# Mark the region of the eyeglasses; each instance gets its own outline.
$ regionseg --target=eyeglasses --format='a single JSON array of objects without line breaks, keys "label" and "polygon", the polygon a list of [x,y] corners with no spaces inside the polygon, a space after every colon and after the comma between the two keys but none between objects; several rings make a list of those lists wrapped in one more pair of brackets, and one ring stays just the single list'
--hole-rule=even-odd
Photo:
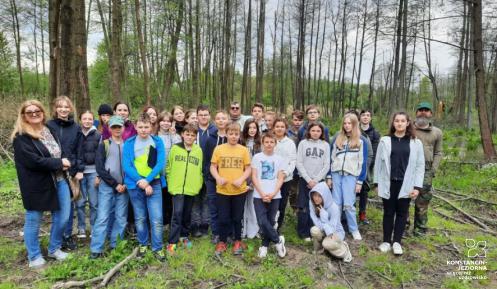
[{"label": "eyeglasses", "polygon": [[239,107],[232,106],[231,109],[232,110],[238,110],[241,108]]},{"label": "eyeglasses", "polygon": [[24,114],[30,117],[34,117],[42,114],[43,112],[40,110],[37,110],[33,111],[25,111]]}]

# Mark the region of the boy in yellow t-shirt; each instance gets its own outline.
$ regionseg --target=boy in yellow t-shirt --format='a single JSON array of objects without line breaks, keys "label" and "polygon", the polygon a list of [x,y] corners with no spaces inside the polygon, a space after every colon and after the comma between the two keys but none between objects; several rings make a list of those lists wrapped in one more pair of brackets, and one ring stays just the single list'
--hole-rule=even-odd
[{"label": "boy in yellow t-shirt", "polygon": [[220,234],[220,240],[216,245],[215,254],[221,254],[227,250],[226,241],[234,226],[235,242],[233,246],[233,254],[237,255],[241,254],[246,246],[241,240],[242,221],[247,188],[246,180],[250,176],[251,170],[250,166],[251,162],[248,149],[238,143],[240,138],[240,127],[238,123],[232,123],[226,128],[228,143],[217,146],[214,151],[212,156],[210,170],[211,174],[216,181],[216,188],[217,194],[216,203],[218,210],[218,223]]}]

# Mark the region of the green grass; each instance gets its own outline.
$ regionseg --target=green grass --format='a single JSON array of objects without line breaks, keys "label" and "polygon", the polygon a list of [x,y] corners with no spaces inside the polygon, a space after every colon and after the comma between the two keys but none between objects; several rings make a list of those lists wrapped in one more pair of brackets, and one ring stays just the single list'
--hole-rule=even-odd
[{"label": "green grass", "polygon": [[[323,255],[312,255],[312,246],[299,239],[295,233],[296,219],[289,207],[283,231],[291,254],[282,260],[271,250],[268,258],[262,261],[256,256],[260,240],[247,240],[248,249],[242,257],[235,257],[228,253],[221,260],[213,256],[214,247],[207,238],[193,240],[194,247],[190,250],[181,249],[164,264],[158,263],[150,253],[142,259],[131,260],[109,284],[108,288],[213,288],[217,286],[224,288],[348,288],[338,268],[338,261]],[[472,271],[471,275],[486,274],[490,279],[497,270],[497,238],[481,231],[474,225],[460,224],[434,213],[433,208],[453,217],[460,218],[450,207],[434,199],[429,212],[429,234],[422,238],[410,237],[404,240],[404,255],[400,257],[381,253],[376,249],[382,238],[382,213],[381,204],[369,204],[368,209],[369,226],[360,228],[365,240],[359,244],[349,241],[354,259],[353,264],[341,264],[346,278],[352,283],[354,288],[398,288],[402,286],[422,288],[489,288],[496,283],[489,280],[461,280],[445,273],[456,270],[458,266],[447,266],[447,260],[466,260],[467,248],[464,241],[468,238],[487,242],[487,272]],[[49,288],[57,281],[82,280],[101,275],[120,261],[132,251],[136,243],[131,241],[122,241],[116,249],[108,252],[104,258],[96,260],[89,259],[88,243],[82,244],[69,260],[61,263],[52,261],[44,272],[38,273],[27,270],[26,253],[22,239],[0,236],[0,288]],[[456,130],[444,130],[444,149],[446,158],[452,162],[443,162],[434,182],[434,187],[471,195],[490,201],[497,202],[497,167],[478,170],[474,164],[456,164],[461,152],[471,161],[479,161],[474,156],[481,154],[477,131]],[[5,164],[0,167],[0,217],[21,218],[23,211],[15,169],[12,164]],[[483,213],[495,220],[497,207],[472,201],[456,201],[456,205],[473,214]],[[49,239],[46,235],[42,240],[42,248],[46,248]],[[15,230],[21,230],[22,221],[18,221]],[[450,249],[454,245],[459,249],[460,254]],[[371,191],[370,198],[377,197]]]}]

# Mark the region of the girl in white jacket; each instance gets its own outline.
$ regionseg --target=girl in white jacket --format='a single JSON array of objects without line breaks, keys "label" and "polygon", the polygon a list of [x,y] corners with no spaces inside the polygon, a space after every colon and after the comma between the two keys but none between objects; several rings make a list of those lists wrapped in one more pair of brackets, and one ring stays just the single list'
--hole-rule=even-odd
[{"label": "girl in white jacket", "polygon": [[275,153],[280,156],[285,160],[287,164],[285,172],[285,177],[284,182],[281,188],[281,194],[282,196],[279,207],[277,225],[278,232],[280,232],[284,221],[285,211],[288,201],[290,190],[291,182],[293,178],[293,173],[296,167],[297,153],[296,147],[294,141],[287,136],[288,124],[285,119],[277,118],[273,124],[273,130],[275,137],[276,135],[277,143],[275,149]]},{"label": "girl in white jacket", "polygon": [[[374,168],[374,179],[375,189],[383,200],[384,213],[383,220],[383,242],[379,247],[380,252],[389,252],[392,248],[394,255],[403,255],[403,250],[401,244],[402,236],[405,230],[406,221],[409,213],[409,207],[411,198],[415,199],[423,186],[423,182],[425,167],[423,146],[420,140],[415,137],[415,132],[411,121],[408,115],[404,112],[397,112],[393,116],[389,131],[389,135],[381,138],[378,148]],[[392,232],[393,234],[393,245],[391,245],[392,241]]]}]

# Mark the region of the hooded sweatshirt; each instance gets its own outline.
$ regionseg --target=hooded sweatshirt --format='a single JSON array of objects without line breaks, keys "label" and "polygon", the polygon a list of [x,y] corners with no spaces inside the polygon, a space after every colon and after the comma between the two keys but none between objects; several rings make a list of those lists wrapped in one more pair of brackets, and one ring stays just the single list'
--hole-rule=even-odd
[{"label": "hooded sweatshirt", "polygon": [[[123,141],[119,144],[114,141],[110,138],[99,143],[98,148],[96,153],[96,157],[95,161],[97,174],[106,184],[115,189],[118,184],[123,184],[124,180],[124,171],[122,166],[123,152]],[[107,149],[105,142],[109,143]]]},{"label": "hooded sweatshirt", "polygon": [[211,123],[210,122],[208,126],[204,131],[199,125],[198,128],[197,139],[196,141],[198,145],[199,145],[203,152],[205,152],[206,148],[207,140],[209,139],[210,135],[213,135],[218,132],[216,126]]},{"label": "hooded sweatshirt", "polygon": [[283,158],[287,164],[284,172],[286,176],[284,182],[287,182],[293,179],[293,173],[295,169],[296,165],[297,157],[297,150],[294,141],[289,138],[290,137],[285,136],[282,140],[278,141],[274,150],[275,153]]},{"label": "hooded sweatshirt", "polygon": [[218,131],[217,130],[212,134],[210,135],[206,142],[206,146],[204,150],[203,151],[204,155],[203,170],[203,174],[204,178],[212,180],[214,180],[210,173],[210,168],[212,156],[214,149],[219,145],[227,143],[227,136],[220,136],[218,135]]},{"label": "hooded sweatshirt", "polygon": [[301,141],[298,147],[297,158],[297,168],[301,177],[305,179],[306,182],[313,180],[318,182],[324,179],[328,172],[330,168],[330,146],[326,141],[320,140],[304,139],[306,140]]},{"label": "hooded sweatshirt", "polygon": [[[344,230],[340,221],[340,210],[336,203],[333,200],[331,192],[329,188],[325,182],[320,182],[311,189],[309,193],[309,208],[310,216],[315,226],[325,232],[326,236],[337,234],[343,240],[345,234]],[[319,216],[316,215],[315,208],[312,201],[311,194],[312,192],[316,192],[320,194],[323,200],[323,209],[320,210]]]}]

